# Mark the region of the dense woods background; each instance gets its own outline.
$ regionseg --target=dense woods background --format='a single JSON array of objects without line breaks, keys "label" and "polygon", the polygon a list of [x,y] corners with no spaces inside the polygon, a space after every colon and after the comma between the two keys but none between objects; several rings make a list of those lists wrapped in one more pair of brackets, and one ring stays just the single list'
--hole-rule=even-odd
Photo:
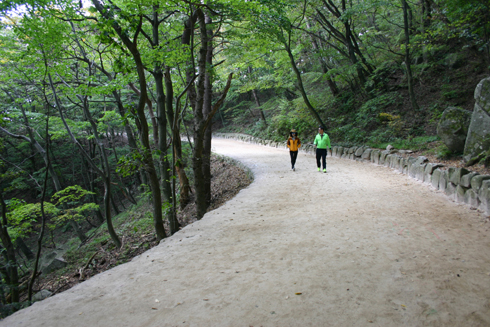
[{"label": "dense woods background", "polygon": [[[212,205],[211,132],[217,131],[249,133],[266,139],[283,140],[293,127],[307,143],[322,124],[335,145],[364,144],[374,146],[428,147],[437,156],[459,156],[437,141],[436,124],[448,105],[473,110],[473,91],[480,80],[490,75],[490,4],[484,0],[409,0],[220,1],[98,1],[16,1],[1,2],[0,59],[0,133],[1,275],[0,300],[4,316],[31,302],[38,277],[48,275],[40,258],[54,249],[65,248],[67,260],[84,264],[78,275],[81,279],[102,247],[108,251],[123,251],[126,244],[120,236],[139,238],[142,250],[177,231],[184,222],[182,214],[194,202],[193,217],[199,220]],[[224,161],[214,159],[218,167]],[[67,271],[61,269],[57,279]]]}]

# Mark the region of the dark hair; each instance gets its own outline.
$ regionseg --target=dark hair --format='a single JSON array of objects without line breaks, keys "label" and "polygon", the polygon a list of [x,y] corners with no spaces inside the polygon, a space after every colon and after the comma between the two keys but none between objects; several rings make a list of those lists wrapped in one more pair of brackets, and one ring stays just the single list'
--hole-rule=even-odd
[{"label": "dark hair", "polygon": [[325,130],[325,128],[324,127],[320,125],[318,128],[319,129]]}]

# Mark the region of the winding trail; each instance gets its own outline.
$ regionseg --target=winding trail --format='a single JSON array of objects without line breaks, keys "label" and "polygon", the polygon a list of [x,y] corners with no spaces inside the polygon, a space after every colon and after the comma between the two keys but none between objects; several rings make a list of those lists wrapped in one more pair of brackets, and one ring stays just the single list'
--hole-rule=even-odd
[{"label": "winding trail", "polygon": [[222,139],[213,139],[213,151],[236,159],[252,169],[256,181],[223,206],[206,214],[203,219],[187,227],[130,262],[98,275],[72,289],[40,302],[1,321],[0,326],[290,326],[490,326],[490,251],[489,224],[483,215],[464,206],[451,202],[440,192],[385,167],[328,157],[327,174],[317,172],[314,156],[301,153],[298,157],[296,173],[290,170],[287,150]]}]

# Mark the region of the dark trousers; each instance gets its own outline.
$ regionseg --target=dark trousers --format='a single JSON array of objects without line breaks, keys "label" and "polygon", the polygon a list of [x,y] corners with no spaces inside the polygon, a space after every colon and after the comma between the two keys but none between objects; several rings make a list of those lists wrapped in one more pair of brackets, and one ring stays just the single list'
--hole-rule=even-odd
[{"label": "dark trousers", "polygon": [[327,149],[321,149],[317,148],[316,151],[316,157],[317,167],[320,168],[320,157],[322,160],[323,169],[326,169],[326,161]]},{"label": "dark trousers", "polygon": [[292,168],[294,168],[298,153],[298,151],[290,151],[291,162]]}]

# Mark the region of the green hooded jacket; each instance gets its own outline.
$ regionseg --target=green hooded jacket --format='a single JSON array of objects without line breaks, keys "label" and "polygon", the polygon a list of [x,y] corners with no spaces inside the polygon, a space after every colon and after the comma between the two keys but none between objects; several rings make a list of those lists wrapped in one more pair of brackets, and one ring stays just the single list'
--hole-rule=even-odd
[{"label": "green hooded jacket", "polygon": [[331,148],[329,136],[325,133],[323,135],[319,134],[316,135],[314,142],[318,149],[324,149]]}]

